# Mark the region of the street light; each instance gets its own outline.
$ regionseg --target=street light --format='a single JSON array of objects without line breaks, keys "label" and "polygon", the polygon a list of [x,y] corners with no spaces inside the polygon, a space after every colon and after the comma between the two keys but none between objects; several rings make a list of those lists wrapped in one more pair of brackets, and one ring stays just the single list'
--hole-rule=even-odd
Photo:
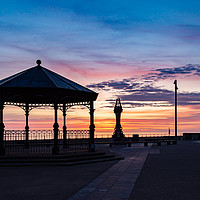
[{"label": "street light", "polygon": [[177,80],[174,81],[175,87],[175,143],[177,143],[177,91],[178,89],[177,84]]}]

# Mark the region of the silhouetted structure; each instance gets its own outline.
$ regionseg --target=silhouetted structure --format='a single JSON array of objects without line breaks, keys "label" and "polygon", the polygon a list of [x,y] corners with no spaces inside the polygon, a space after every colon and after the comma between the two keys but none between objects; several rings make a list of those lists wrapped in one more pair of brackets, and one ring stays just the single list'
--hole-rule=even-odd
[{"label": "silhouetted structure", "polygon": [[122,107],[119,97],[117,100],[116,98],[116,103],[114,108],[114,112],[116,116],[116,124],[113,136],[112,137],[116,139],[124,138],[124,135],[122,129],[120,119],[121,121],[121,114],[123,110]]},{"label": "silhouetted structure", "polygon": [[183,133],[183,140],[200,140],[200,133]]},{"label": "silhouetted structure", "polygon": [[177,91],[178,89],[177,84],[177,80],[174,81],[175,87],[175,141],[177,144]]},{"label": "silhouetted structure", "polygon": [[169,127],[168,131],[169,135],[169,140],[170,138],[170,134],[171,132]]},{"label": "silhouetted structure", "polygon": [[75,105],[83,105],[89,108],[90,112],[90,130],[89,147],[92,152],[95,148],[94,141],[94,132],[95,128],[94,123],[94,109],[93,102],[97,99],[98,94],[64,77],[41,66],[41,61],[37,59],[37,66],[31,68],[11,76],[0,81],[0,155],[5,155],[4,138],[4,134],[3,111],[4,105],[13,105],[21,107],[25,111],[26,119],[26,123],[25,130],[26,134],[25,141],[25,147],[29,149],[29,131],[28,118],[30,110],[37,107],[45,106],[49,106],[54,108],[54,112],[55,120],[53,127],[54,133],[54,144],[52,150],[52,154],[59,154],[58,135],[59,127],[57,117],[57,113],[59,108],[63,113],[64,122],[63,131],[63,143],[66,143],[66,137],[67,129],[65,121],[66,119],[66,110],[71,107]]}]

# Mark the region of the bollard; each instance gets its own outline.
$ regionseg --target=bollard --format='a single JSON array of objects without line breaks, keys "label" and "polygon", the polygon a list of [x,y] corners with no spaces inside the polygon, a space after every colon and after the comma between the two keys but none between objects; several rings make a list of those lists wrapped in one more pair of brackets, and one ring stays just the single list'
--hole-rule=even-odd
[{"label": "bollard", "polygon": [[173,144],[177,144],[177,142],[175,141],[173,141]]},{"label": "bollard", "polygon": [[148,146],[148,142],[145,141],[144,144],[145,148],[146,147]]},{"label": "bollard", "polygon": [[131,147],[131,143],[129,141],[128,146],[129,147]]},{"label": "bollard", "polygon": [[110,142],[109,147],[112,147],[112,143],[111,144]]},{"label": "bollard", "polygon": [[167,141],[167,145],[170,145],[170,141]]},{"label": "bollard", "polygon": [[157,146],[161,146],[161,142],[158,141],[157,144]]}]

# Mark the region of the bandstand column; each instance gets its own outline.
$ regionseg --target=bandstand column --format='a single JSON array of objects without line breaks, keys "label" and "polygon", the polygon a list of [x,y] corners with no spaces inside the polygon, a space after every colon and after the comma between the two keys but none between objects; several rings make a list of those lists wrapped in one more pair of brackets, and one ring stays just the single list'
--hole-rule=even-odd
[{"label": "bandstand column", "polygon": [[54,130],[54,145],[52,149],[52,153],[53,155],[57,155],[59,154],[58,139],[58,126],[59,128],[57,117],[58,106],[56,102],[54,105],[55,117],[55,122],[53,126]]},{"label": "bandstand column", "polygon": [[25,110],[26,122],[25,130],[26,134],[25,148],[29,148],[29,128],[28,123],[29,109],[29,105],[27,102]]},{"label": "bandstand column", "polygon": [[3,139],[4,141],[4,129],[5,127],[3,121],[3,114],[4,104],[2,101],[0,104],[0,155],[5,155],[5,150],[4,143]]},{"label": "bandstand column", "polygon": [[95,151],[94,136],[95,127],[94,122],[94,108],[93,101],[91,101],[90,104],[90,138],[89,147],[90,151]]},{"label": "bandstand column", "polygon": [[66,134],[67,134],[66,120],[66,106],[67,105],[63,104],[63,145],[66,146],[67,142]]}]

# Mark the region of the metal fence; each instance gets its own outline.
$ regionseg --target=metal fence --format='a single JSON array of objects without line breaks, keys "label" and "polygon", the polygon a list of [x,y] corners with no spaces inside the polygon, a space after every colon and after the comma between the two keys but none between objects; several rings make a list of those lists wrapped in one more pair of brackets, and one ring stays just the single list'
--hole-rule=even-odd
[{"label": "metal fence", "polygon": [[[54,143],[54,134],[53,130],[30,130],[29,132],[29,136],[28,145],[26,145],[26,134],[25,130],[5,130],[4,135],[4,143],[5,147],[6,155],[17,155],[24,154],[22,155],[38,154],[42,155],[51,154]],[[70,152],[87,151],[89,147],[89,130],[67,130],[66,138],[66,142],[65,143],[63,139],[63,135],[62,131],[59,131],[58,136],[59,155],[60,154],[65,154]]]},{"label": "metal fence", "polygon": [[[149,134],[145,133],[136,133],[136,135],[139,135],[140,138],[144,138],[151,137],[149,138],[154,137],[163,137],[176,136],[173,134],[169,135],[168,133],[147,133]],[[95,138],[105,138],[103,139],[108,138],[112,138],[112,134],[108,134],[104,133],[105,134],[100,133],[96,133],[95,136]],[[128,138],[132,138],[134,134],[130,134],[124,133],[125,137]],[[178,134],[178,136],[183,136],[183,134]]]}]

